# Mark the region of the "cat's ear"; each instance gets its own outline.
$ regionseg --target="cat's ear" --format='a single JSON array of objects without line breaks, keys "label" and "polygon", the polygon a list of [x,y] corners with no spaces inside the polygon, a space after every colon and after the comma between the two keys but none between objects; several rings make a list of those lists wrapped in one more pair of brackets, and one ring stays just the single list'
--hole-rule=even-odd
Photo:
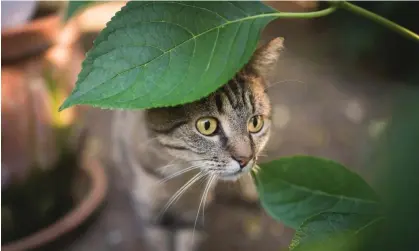
[{"label": "cat's ear", "polygon": [[258,48],[254,53],[252,57],[247,65],[247,67],[250,71],[255,73],[260,76],[267,76],[272,70],[275,66],[279,58],[281,52],[283,48],[283,43],[284,39],[279,37],[272,40],[266,44]]}]

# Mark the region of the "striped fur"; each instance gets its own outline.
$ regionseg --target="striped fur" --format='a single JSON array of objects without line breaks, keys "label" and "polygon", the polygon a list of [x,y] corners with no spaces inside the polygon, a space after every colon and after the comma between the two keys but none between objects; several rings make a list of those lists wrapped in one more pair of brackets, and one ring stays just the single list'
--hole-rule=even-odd
[{"label": "striped fur", "polygon": [[[185,241],[191,242],[190,232],[196,224],[197,214],[202,203],[211,199],[203,200],[202,189],[188,189],[176,203],[168,207],[166,205],[172,195],[195,176],[196,181],[208,179],[205,191],[208,198],[217,180],[235,180],[253,168],[260,153],[268,141],[270,132],[271,106],[265,90],[266,75],[275,64],[282,46],[282,39],[275,39],[257,50],[251,60],[226,84],[213,93],[198,101],[174,107],[156,108],[143,111],[115,111],[113,123],[113,161],[125,176],[133,198],[151,250],[168,251],[170,241],[161,241],[168,239],[166,222],[182,222],[183,229],[178,229],[178,235],[169,235],[177,240],[179,246],[186,247]],[[214,117],[219,123],[218,129],[211,137],[199,133],[196,127],[196,121],[203,117]],[[249,119],[258,114],[264,118],[264,126],[258,133],[250,133],[248,129]],[[198,245],[201,237],[199,226],[193,235],[196,240],[193,246]],[[244,167],[239,160],[245,157],[250,161]],[[171,216],[171,221],[165,220],[165,216]],[[178,251],[195,249],[191,247]],[[162,179],[167,182],[161,184]],[[155,218],[159,215],[164,217]]]}]

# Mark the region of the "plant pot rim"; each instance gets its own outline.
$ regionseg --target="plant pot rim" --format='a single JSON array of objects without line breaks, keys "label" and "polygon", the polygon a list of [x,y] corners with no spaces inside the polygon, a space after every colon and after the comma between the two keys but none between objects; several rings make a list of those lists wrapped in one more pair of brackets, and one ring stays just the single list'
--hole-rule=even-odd
[{"label": "plant pot rim", "polygon": [[75,230],[93,214],[104,201],[108,188],[108,181],[104,169],[97,158],[90,158],[89,160],[82,164],[81,172],[85,172],[89,180],[89,190],[86,196],[73,208],[65,215],[52,224],[28,236],[6,244],[1,246],[1,250],[6,251],[17,251],[30,250],[41,247],[74,230]]},{"label": "plant pot rim", "polygon": [[59,14],[58,10],[53,12],[47,14],[47,15],[37,18],[29,20],[27,23],[14,27],[9,28],[5,28],[1,30],[2,37],[9,36],[17,35],[23,33],[30,32],[28,31],[40,30],[44,28],[45,24],[50,24],[51,20],[56,21],[56,19],[59,19]]},{"label": "plant pot rim", "polygon": [[14,61],[29,56],[39,54],[55,44],[62,43],[70,44],[78,40],[77,24],[74,22],[64,23],[62,19],[62,12],[58,10],[48,14],[45,16],[34,19],[23,25],[14,28],[2,29],[1,36],[2,44],[1,42],[2,53],[1,57],[2,61]]}]

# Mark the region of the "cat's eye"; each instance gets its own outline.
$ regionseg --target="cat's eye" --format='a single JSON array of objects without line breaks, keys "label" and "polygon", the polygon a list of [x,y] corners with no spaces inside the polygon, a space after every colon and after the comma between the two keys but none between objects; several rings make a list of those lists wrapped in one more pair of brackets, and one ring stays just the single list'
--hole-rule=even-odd
[{"label": "cat's eye", "polygon": [[259,115],[255,116],[254,116],[249,120],[248,124],[248,128],[249,132],[254,133],[255,133],[259,132],[262,128],[264,124],[264,122],[263,117]]},{"label": "cat's eye", "polygon": [[214,134],[216,131],[218,126],[218,122],[215,118],[209,117],[203,117],[205,118],[200,118],[196,123],[196,127],[198,131],[202,134],[206,136],[210,136]]}]

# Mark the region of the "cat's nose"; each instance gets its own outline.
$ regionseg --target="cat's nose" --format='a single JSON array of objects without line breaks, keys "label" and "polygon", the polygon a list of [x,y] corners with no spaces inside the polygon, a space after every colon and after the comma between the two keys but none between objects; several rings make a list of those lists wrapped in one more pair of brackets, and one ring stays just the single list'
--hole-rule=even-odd
[{"label": "cat's nose", "polygon": [[233,159],[237,161],[239,164],[241,169],[243,168],[251,161],[252,157],[250,156],[236,156],[238,157],[233,157]]},{"label": "cat's nose", "polygon": [[230,156],[239,164],[241,169],[245,167],[251,160],[254,157],[253,154],[250,138],[248,137],[236,137],[232,139],[230,139],[228,146],[228,151],[230,152]]}]

